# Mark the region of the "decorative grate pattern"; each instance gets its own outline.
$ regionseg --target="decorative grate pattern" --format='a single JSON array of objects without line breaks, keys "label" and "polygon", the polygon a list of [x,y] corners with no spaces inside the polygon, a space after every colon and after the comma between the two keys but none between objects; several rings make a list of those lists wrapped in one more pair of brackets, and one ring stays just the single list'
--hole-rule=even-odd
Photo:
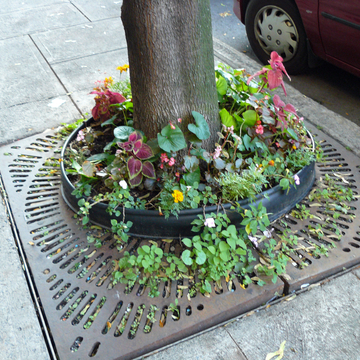
[{"label": "decorative grate pattern", "polygon": [[[171,283],[159,283],[160,297],[148,298],[148,290],[138,283],[130,289],[121,284],[111,287],[110,278],[115,262],[125,250],[133,254],[140,245],[149,244],[149,240],[132,238],[127,247],[118,251],[116,241],[108,231],[95,226],[86,231],[77,225],[72,213],[63,202],[60,191],[59,156],[62,141],[58,139],[52,130],[41,134],[18,142],[0,149],[0,169],[14,219],[57,351],[59,359],[132,359],[221,323],[259,306],[273,298],[275,293],[290,292],[360,262],[360,229],[354,219],[359,213],[357,201],[351,203],[347,215],[335,216],[335,210],[326,209],[323,204],[309,203],[306,199],[301,203],[314,215],[312,219],[298,220],[292,212],[273,224],[275,234],[286,226],[299,236],[300,240],[288,269],[288,276],[275,284],[270,283],[262,287],[251,285],[243,289],[237,279],[227,282],[223,278],[222,289],[213,288],[210,298],[189,292],[193,284],[187,279]],[[321,133],[317,135],[317,140],[321,142],[326,154],[326,163],[317,165],[317,180],[326,174],[356,191],[360,183],[360,172],[359,159],[336,142]],[[337,246],[329,252],[329,256],[312,256],[304,249],[312,244],[333,244]],[[170,243],[158,240],[165,252],[180,252],[180,248],[172,247]],[[99,249],[86,241],[90,234],[103,244]],[[177,297],[179,318],[168,309],[169,303],[174,303]],[[322,223],[323,234],[318,235],[316,224]],[[309,126],[313,133],[319,132]],[[337,228],[341,230],[340,237]]]}]

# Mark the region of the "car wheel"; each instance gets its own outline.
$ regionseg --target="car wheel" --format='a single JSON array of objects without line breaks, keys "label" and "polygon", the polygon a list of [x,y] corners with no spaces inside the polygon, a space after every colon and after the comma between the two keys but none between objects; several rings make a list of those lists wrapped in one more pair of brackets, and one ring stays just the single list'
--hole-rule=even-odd
[{"label": "car wheel", "polygon": [[307,54],[306,35],[299,12],[295,5],[291,1],[277,0],[252,0],[248,5],[245,16],[245,22],[247,35],[251,46],[254,52],[263,64],[268,64],[271,51],[276,51],[284,60],[284,65],[288,72],[292,74],[300,73],[307,69],[308,58]]}]

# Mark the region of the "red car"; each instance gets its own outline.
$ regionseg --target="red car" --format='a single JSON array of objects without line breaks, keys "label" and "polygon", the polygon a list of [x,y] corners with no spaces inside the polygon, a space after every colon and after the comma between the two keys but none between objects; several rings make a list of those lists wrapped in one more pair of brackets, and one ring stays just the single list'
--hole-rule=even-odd
[{"label": "red car", "polygon": [[301,72],[307,68],[315,66],[321,58],[360,77],[360,2],[356,0],[234,0],[234,13],[245,25],[248,38],[253,51],[264,64],[268,61],[270,53],[275,50],[283,57],[285,66],[289,73],[295,74]]}]

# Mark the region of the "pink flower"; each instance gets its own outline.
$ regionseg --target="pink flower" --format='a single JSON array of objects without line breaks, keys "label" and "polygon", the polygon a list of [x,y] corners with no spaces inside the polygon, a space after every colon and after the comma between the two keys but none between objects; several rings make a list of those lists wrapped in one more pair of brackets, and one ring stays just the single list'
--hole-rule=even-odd
[{"label": "pink flower", "polygon": [[160,157],[162,163],[165,162],[169,162],[169,160],[166,153],[162,153]]},{"label": "pink flower", "polygon": [[214,219],[215,218],[207,218],[204,223],[204,226],[211,228],[217,227],[216,226]]},{"label": "pink flower", "polygon": [[181,120],[183,119],[179,118],[177,119],[178,123],[181,123],[183,121]]},{"label": "pink flower", "polygon": [[77,135],[76,141],[80,142],[81,141],[85,139],[85,134],[84,136],[83,130],[80,130]]},{"label": "pink flower", "polygon": [[171,157],[168,164],[169,166],[173,166],[175,163],[175,159],[172,157]]},{"label": "pink flower", "polygon": [[260,135],[262,135],[264,133],[264,129],[262,125],[257,125],[255,129],[255,132]]},{"label": "pink flower", "polygon": [[162,164],[160,164],[160,169],[163,169],[164,167],[164,165]]},{"label": "pink flower", "polygon": [[171,120],[169,123],[172,130],[175,130],[177,128],[172,124]]},{"label": "pink flower", "polygon": [[221,146],[217,146],[213,155],[213,159],[215,160],[220,156],[222,148]]},{"label": "pink flower", "polygon": [[177,173],[176,171],[175,176],[179,178],[180,177],[180,173],[178,171]]}]

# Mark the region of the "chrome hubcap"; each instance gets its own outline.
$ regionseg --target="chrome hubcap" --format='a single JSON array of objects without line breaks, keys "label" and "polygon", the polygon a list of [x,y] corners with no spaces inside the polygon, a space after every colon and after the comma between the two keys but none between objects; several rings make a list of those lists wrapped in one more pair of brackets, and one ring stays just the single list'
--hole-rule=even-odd
[{"label": "chrome hubcap", "polygon": [[254,30],[256,38],[264,51],[269,54],[273,51],[275,51],[284,58],[284,61],[288,61],[295,56],[299,42],[299,37],[297,29],[291,17],[281,9],[275,6],[264,6],[256,15],[254,25]]}]

